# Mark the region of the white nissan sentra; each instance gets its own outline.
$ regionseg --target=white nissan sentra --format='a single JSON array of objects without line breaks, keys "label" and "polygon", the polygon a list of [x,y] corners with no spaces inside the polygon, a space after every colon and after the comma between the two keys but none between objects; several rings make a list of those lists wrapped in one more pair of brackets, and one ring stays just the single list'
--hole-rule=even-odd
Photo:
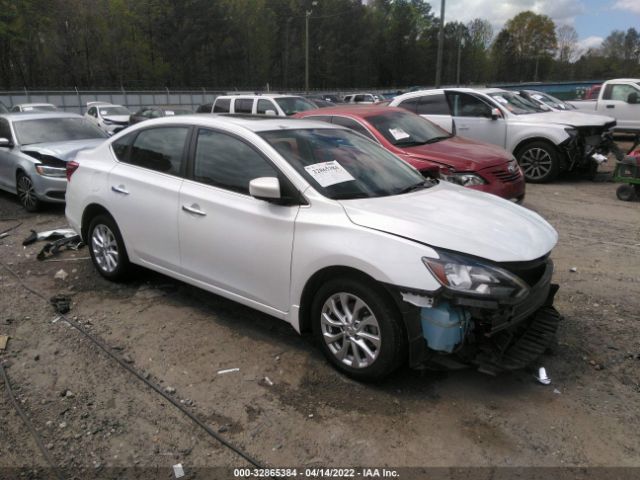
[{"label": "white nissan sentra", "polygon": [[364,137],[343,127],[320,122],[279,118],[197,115],[158,119],[142,123],[113,137],[95,150],[81,153],[68,165],[67,218],[88,245],[94,265],[101,275],[112,281],[125,279],[135,263],[236,301],[289,322],[299,333],[312,333],[332,365],[359,380],[381,379],[403,364],[454,368],[470,365],[488,373],[521,368],[535,361],[554,340],[560,316],[552,305],[557,286],[550,284],[553,268],[549,255],[557,240],[557,232],[537,214],[498,197],[421,176],[418,171]]}]

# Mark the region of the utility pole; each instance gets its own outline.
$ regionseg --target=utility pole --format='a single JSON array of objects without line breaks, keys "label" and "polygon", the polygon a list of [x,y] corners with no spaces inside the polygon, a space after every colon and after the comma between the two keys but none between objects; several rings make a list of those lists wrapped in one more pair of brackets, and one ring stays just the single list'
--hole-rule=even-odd
[{"label": "utility pole", "polygon": [[309,91],[309,18],[312,12],[309,10],[305,12],[305,91],[308,95]]},{"label": "utility pole", "polygon": [[461,32],[459,38],[458,50],[457,59],[457,66],[456,83],[458,87],[460,87],[460,83],[461,61],[461,56],[462,48],[465,44],[464,33],[461,29]]},{"label": "utility pole", "polygon": [[437,57],[436,72],[435,87],[439,89],[441,82],[442,61],[443,53],[444,33],[445,11],[445,0],[441,0],[440,24],[439,31],[438,40]]}]

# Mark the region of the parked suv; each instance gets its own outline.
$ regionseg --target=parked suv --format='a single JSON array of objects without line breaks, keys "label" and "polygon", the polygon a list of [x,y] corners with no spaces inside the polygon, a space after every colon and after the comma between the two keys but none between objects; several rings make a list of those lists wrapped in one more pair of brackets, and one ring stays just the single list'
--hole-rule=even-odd
[{"label": "parked suv", "polygon": [[430,180],[381,147],[344,127],[317,121],[229,116],[194,115],[150,120],[119,133],[93,152],[82,153],[68,166],[67,219],[86,244],[97,272],[111,281],[127,279],[131,262],[147,267],[289,322],[299,333],[311,332],[329,361],[341,371],[357,379],[372,380],[386,376],[407,362],[414,366],[430,364],[456,366],[472,365],[489,374],[521,368],[535,361],[554,340],[560,317],[552,306],[557,287],[551,283],[553,266],[549,256],[557,241],[557,232],[538,214],[500,198],[447,183]]},{"label": "parked suv", "polygon": [[569,112],[549,112],[516,93],[500,89],[484,89],[452,88],[417,91],[396,97],[390,104],[414,112],[438,124],[449,132],[455,131],[460,135],[495,144],[504,148],[515,155],[528,181],[541,183],[553,181],[561,171],[570,171],[579,169],[593,173],[609,152],[610,138],[607,134],[616,124],[615,118]]},{"label": "parked suv", "polygon": [[304,97],[290,95],[270,94],[264,95],[234,95],[220,96],[214,101],[212,113],[226,113],[259,114],[277,116],[289,116],[304,111],[319,108]]}]

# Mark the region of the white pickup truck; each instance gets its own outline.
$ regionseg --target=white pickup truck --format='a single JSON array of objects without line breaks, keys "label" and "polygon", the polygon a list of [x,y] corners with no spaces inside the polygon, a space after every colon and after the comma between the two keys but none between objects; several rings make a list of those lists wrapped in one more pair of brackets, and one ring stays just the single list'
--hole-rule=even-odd
[{"label": "white pickup truck", "polygon": [[594,112],[616,118],[617,123],[615,130],[620,131],[640,131],[640,79],[614,79],[604,83],[601,89],[597,100],[591,100],[575,101],[567,102],[574,106],[579,110],[585,112]]}]

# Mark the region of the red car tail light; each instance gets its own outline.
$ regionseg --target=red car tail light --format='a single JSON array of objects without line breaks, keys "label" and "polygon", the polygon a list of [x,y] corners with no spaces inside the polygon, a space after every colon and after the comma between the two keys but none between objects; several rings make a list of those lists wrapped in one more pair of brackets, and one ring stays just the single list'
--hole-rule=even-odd
[{"label": "red car tail light", "polygon": [[67,181],[70,181],[73,174],[79,167],[80,166],[78,162],[72,161],[68,161],[66,167],[66,175]]}]

